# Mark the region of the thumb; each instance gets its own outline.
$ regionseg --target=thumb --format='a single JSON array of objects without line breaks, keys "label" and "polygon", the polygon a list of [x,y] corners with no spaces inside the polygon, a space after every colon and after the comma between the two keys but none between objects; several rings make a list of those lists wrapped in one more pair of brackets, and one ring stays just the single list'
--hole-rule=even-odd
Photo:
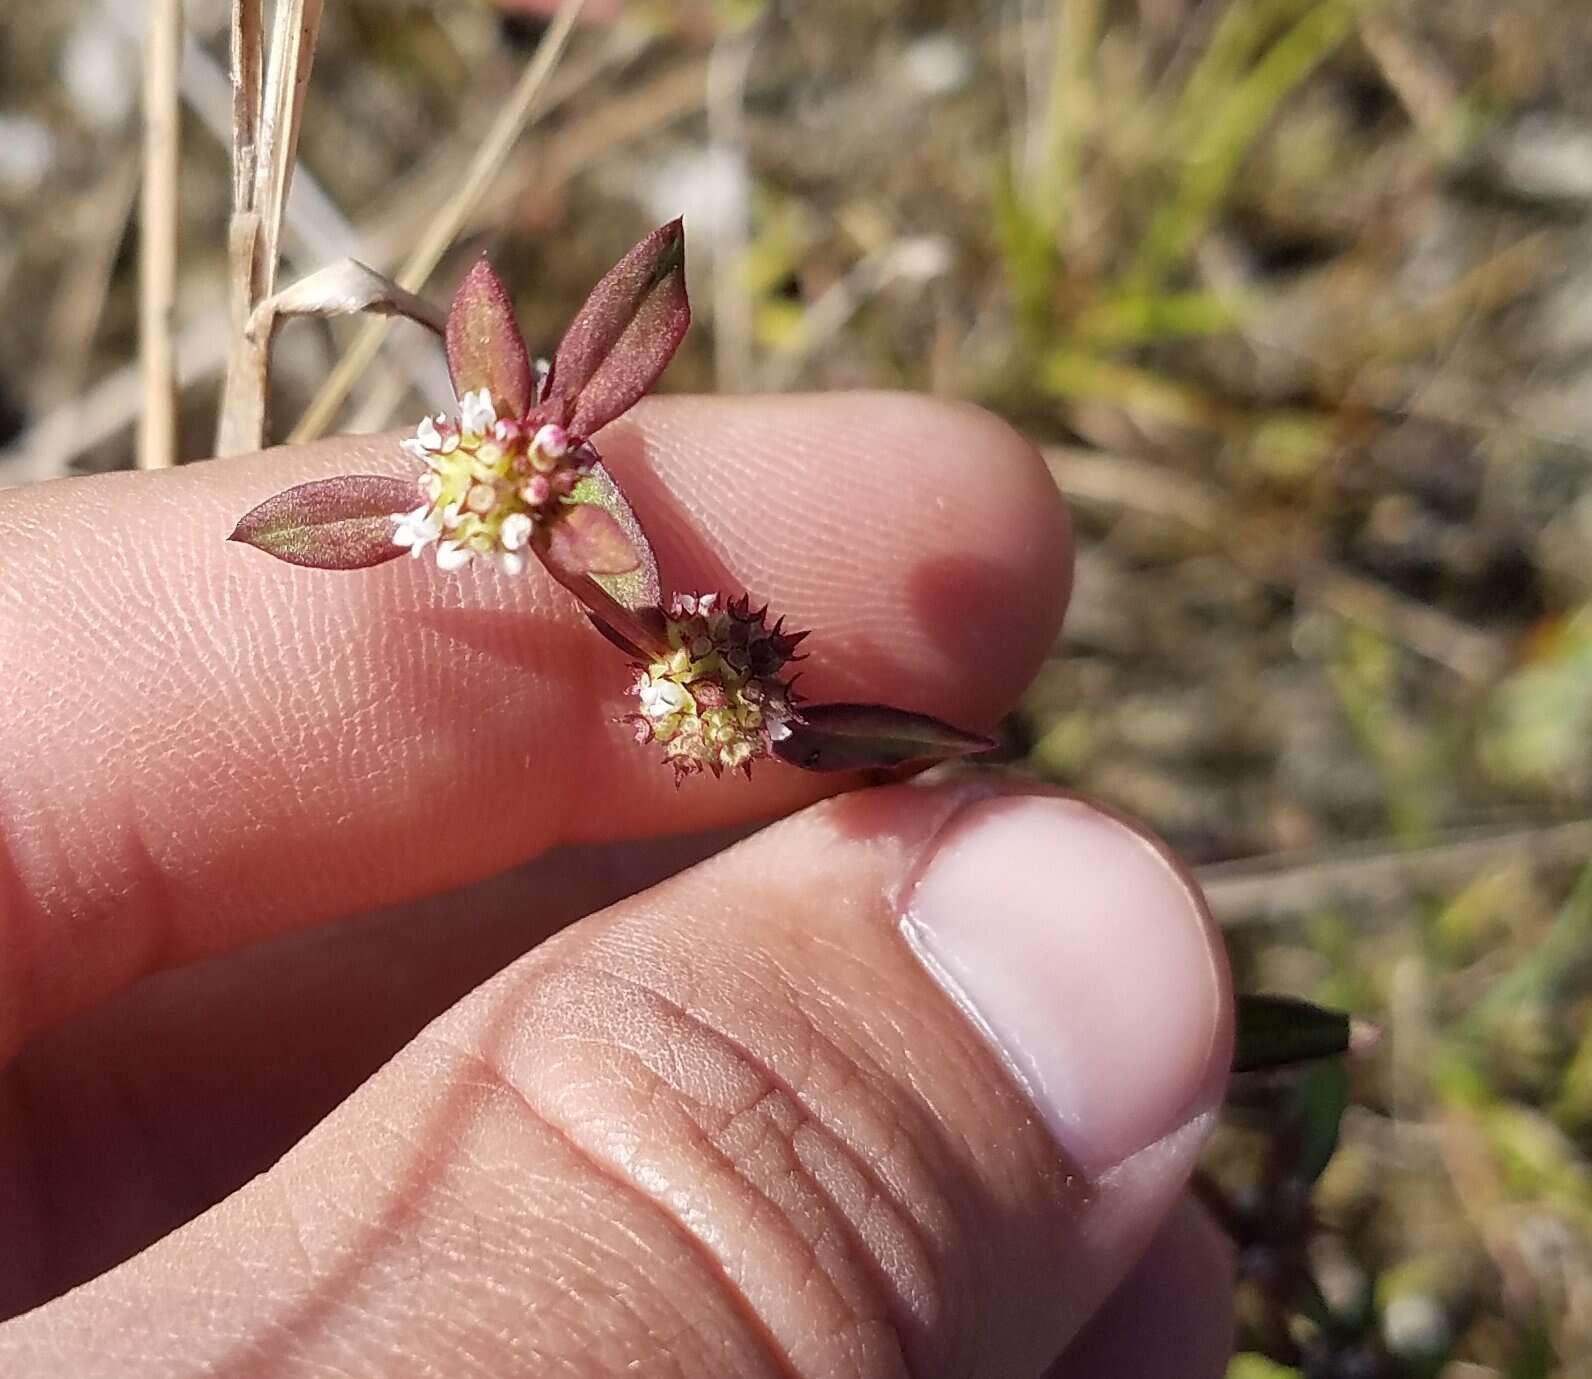
[{"label": "thumb", "polygon": [[132,1262],[0,1329],[0,1369],[9,1374],[222,1375],[667,1372],[697,1379],[757,1376],[1040,1375],[1133,1265],[1177,1198],[1221,1092],[1229,1041],[1225,969],[1198,895],[1159,847],[1116,819],[1071,799],[954,785],[892,787],[819,804],[639,897],[585,920],[502,973],[436,1022],[269,1173]]}]

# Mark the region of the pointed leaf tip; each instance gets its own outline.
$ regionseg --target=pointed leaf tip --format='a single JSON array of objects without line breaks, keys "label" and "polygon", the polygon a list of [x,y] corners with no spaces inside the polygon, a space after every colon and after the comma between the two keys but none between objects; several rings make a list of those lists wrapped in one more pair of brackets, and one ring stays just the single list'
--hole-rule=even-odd
[{"label": "pointed leaf tip", "polygon": [[1231,1067],[1234,1073],[1281,1067],[1347,1053],[1356,1043],[1356,1027],[1364,1024],[1342,1012],[1330,1010],[1295,997],[1258,994],[1239,994],[1235,1000],[1235,1033]]},{"label": "pointed leaf tip", "polygon": [[299,485],[272,496],[245,514],[227,539],[255,547],[287,563],[313,568],[340,570],[367,568],[405,554],[393,541],[393,516],[413,507],[418,498],[413,480],[372,475],[344,475]]},{"label": "pointed leaf tip", "polygon": [[676,219],[646,235],[599,281],[565,333],[555,354],[548,386],[548,401],[563,410],[567,427],[578,437],[587,437],[630,408],[652,387],[671,359],[690,324],[690,309],[685,279],[683,222]]},{"label": "pointed leaf tip", "polygon": [[524,417],[532,403],[532,368],[525,341],[517,323],[507,291],[487,259],[482,256],[470,270],[455,295],[449,311],[445,333],[447,359],[456,397],[483,388],[489,392],[500,416]]},{"label": "pointed leaf tip", "polygon": [[826,704],[801,707],[801,721],[792,724],[789,736],[772,744],[773,753],[791,765],[817,772],[851,770],[933,762],[989,750],[995,743],[980,735],[966,732],[932,717],[878,705],[856,704]]}]

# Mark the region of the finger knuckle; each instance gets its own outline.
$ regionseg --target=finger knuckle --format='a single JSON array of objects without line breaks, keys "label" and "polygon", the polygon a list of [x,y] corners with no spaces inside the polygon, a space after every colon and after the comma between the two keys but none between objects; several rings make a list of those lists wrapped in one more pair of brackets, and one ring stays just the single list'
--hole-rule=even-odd
[{"label": "finger knuckle", "polygon": [[[675,1251],[708,1269],[750,1328],[762,1335],[787,1373],[870,1376],[918,1373],[932,1344],[941,1370],[945,1337],[970,1334],[968,1325],[947,1325],[946,1310],[966,1305],[974,1290],[956,1272],[958,1217],[945,1189],[943,1132],[886,1073],[814,1014],[776,972],[740,971],[736,1011],[756,1011],[750,1027],[701,994],[689,964],[547,963],[508,996],[496,1034],[483,1035],[481,1057],[537,1117],[577,1149],[590,1170],[622,1186],[622,1210],[666,1222]],[[673,1287],[671,1272],[661,1271],[658,1287]]]}]

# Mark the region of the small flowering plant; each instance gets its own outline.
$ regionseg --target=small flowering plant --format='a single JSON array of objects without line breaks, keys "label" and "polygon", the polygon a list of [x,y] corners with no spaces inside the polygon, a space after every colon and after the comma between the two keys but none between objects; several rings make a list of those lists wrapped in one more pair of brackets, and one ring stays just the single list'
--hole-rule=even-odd
[{"label": "small flowering plant", "polygon": [[990,742],[929,717],[875,704],[802,704],[788,669],[807,633],[789,631],[744,595],[728,601],[718,593],[678,594],[665,601],[654,553],[630,505],[592,443],[592,437],[646,394],[666,367],[689,326],[682,224],[676,220],[648,234],[601,279],[565,333],[549,363],[533,363],[500,280],[484,258],[466,276],[449,309],[443,338],[459,410],[424,419],[401,447],[419,466],[414,476],[346,475],[299,485],[269,498],[241,518],[230,538],[300,566],[348,571],[429,552],[446,572],[483,560],[511,579],[537,561],[579,601],[596,630],[631,659],[635,711],[626,716],[639,743],[656,745],[678,780],[705,771],[717,776],[770,757],[807,770],[829,771],[923,763],[986,749]]}]

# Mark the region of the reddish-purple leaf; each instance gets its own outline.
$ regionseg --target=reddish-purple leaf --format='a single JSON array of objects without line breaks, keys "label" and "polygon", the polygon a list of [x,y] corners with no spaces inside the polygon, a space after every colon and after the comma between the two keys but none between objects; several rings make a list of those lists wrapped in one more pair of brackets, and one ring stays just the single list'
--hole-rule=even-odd
[{"label": "reddish-purple leaf", "polygon": [[446,324],[445,339],[448,363],[456,397],[486,387],[500,416],[523,417],[532,404],[532,375],[529,355],[505,288],[484,256],[472,267],[453,298]]},{"label": "reddish-purple leaf", "polygon": [[569,586],[583,604],[590,619],[610,642],[637,655],[637,659],[647,661],[659,659],[670,653],[667,631],[667,620],[660,607],[627,608],[617,602],[589,577],[581,588]]},{"label": "reddish-purple leaf", "polygon": [[826,772],[931,762],[988,750],[994,745],[988,738],[963,731],[934,718],[884,706],[861,704],[801,705],[799,722],[793,722],[788,736],[771,744],[773,753],[788,763],[810,771]]},{"label": "reddish-purple leaf", "polygon": [[550,565],[555,563],[575,574],[598,576],[621,576],[636,570],[640,563],[639,555],[619,523],[603,508],[595,505],[582,504],[568,507],[549,523],[544,561]]},{"label": "reddish-purple leaf", "polygon": [[530,546],[552,576],[580,602],[594,626],[616,647],[643,662],[669,654],[665,615],[660,607],[641,605],[629,607],[617,600],[597,579],[560,559],[557,552],[550,552],[550,535],[540,531]]},{"label": "reddish-purple leaf", "polygon": [[634,556],[627,569],[607,571],[590,564],[585,568],[612,598],[627,608],[657,607],[662,603],[661,585],[655,555],[641,526],[623,493],[605,465],[598,460],[580,477],[568,498],[574,504],[591,506],[604,512],[618,525]]},{"label": "reddish-purple leaf", "polygon": [[394,543],[393,516],[414,507],[418,499],[414,480],[374,475],[346,475],[302,484],[277,494],[252,509],[238,523],[228,539],[253,546],[289,563],[313,568],[345,570],[371,567],[406,553]]},{"label": "reddish-purple leaf", "polygon": [[585,438],[627,410],[649,390],[669,362],[690,324],[690,310],[685,282],[683,226],[678,219],[650,233],[628,253],[598,283],[560,341],[552,366],[547,400],[573,435]]}]

